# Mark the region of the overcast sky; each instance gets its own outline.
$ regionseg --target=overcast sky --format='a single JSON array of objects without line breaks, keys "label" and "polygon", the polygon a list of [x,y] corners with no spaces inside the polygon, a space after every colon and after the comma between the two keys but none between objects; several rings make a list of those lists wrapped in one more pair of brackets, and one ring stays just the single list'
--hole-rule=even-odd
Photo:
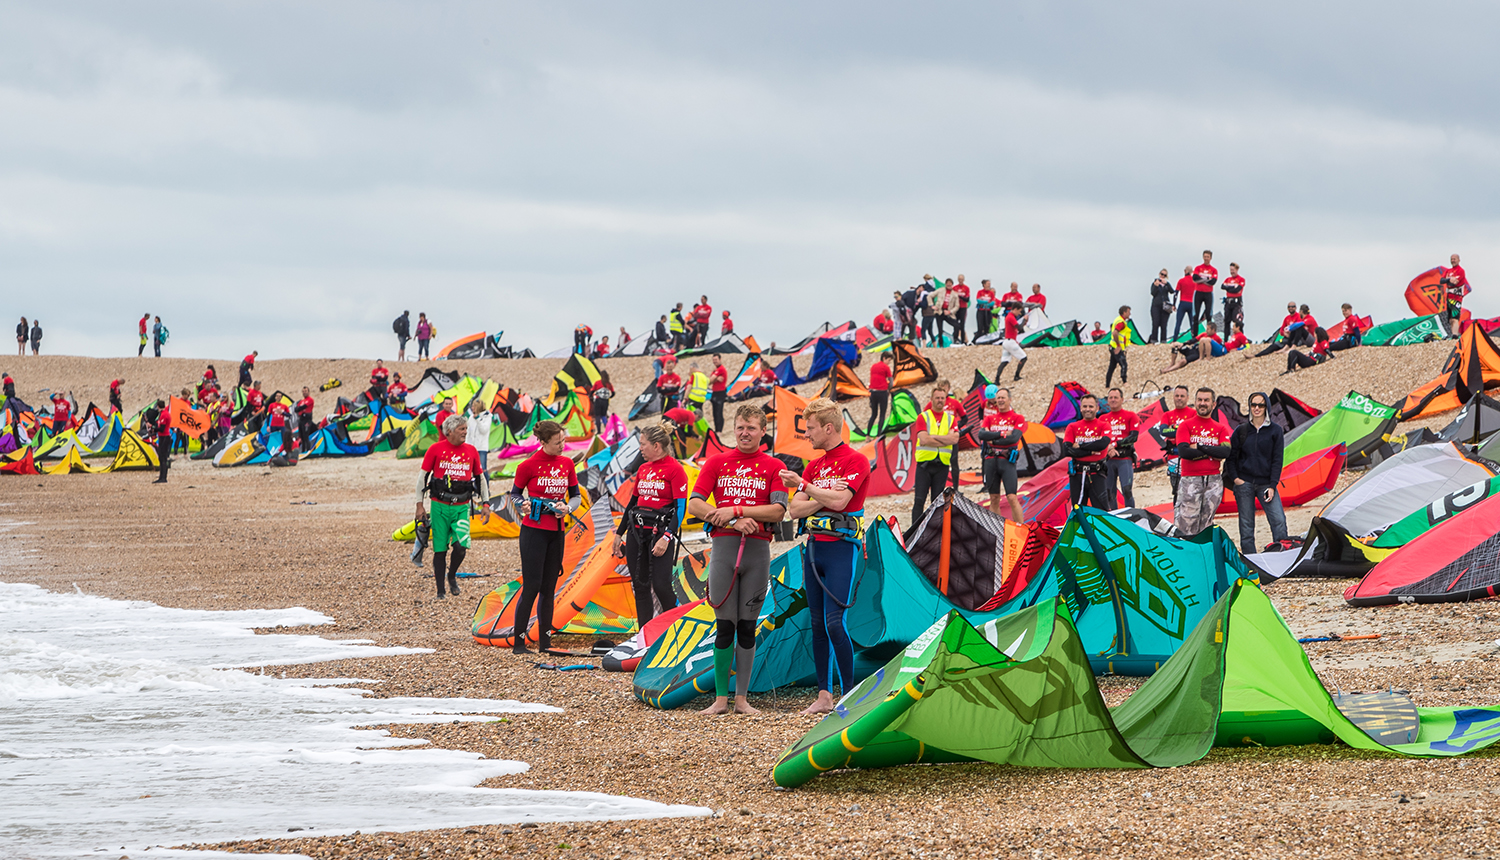
[{"label": "overcast sky", "polygon": [[1321,319],[1347,299],[1382,321],[1408,315],[1400,294],[1411,277],[1461,252],[1482,317],[1500,312],[1487,287],[1495,281],[1500,153],[1496,7],[1482,3],[780,3],[105,2],[0,4],[0,314],[42,318],[46,353],[133,355],[139,313],[160,313],[172,331],[169,355],[394,356],[390,322],[401,310],[426,311],[439,326],[439,343],[483,329],[542,352],[567,344],[575,324],[639,333],[673,302],[704,294],[762,340],[794,341],[823,320],[867,322],[891,294],[925,274],[1044,284],[1055,319],[1108,320],[1121,302],[1143,309],[1154,272],[1196,262],[1204,247],[1243,266],[1251,336],[1267,335],[1288,298],[1311,303]]}]

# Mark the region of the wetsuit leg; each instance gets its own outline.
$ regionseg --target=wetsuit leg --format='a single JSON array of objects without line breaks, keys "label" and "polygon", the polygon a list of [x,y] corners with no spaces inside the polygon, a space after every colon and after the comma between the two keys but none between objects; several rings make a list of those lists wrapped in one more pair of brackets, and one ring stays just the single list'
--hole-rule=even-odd
[{"label": "wetsuit leg", "polygon": [[644,546],[645,542],[638,538],[638,529],[632,526],[627,529],[624,550],[629,571],[639,627],[644,627],[655,615],[655,604],[652,598],[652,567],[649,546]]},{"label": "wetsuit leg", "polygon": [[445,586],[445,579],[447,550],[437,551],[436,549],[433,554],[433,566],[437,597],[442,598],[446,597]]},{"label": "wetsuit leg", "polygon": [[550,646],[550,637],[553,630],[552,623],[556,589],[562,571],[564,542],[564,532],[560,531],[547,532],[548,536],[541,585],[537,600],[538,638],[539,648],[546,648]]},{"label": "wetsuit leg", "polygon": [[856,544],[848,541],[810,541],[807,549],[810,565],[818,573],[818,580],[808,583],[807,594],[812,622],[812,645],[819,689],[832,692],[836,683],[845,691],[853,687],[852,644],[846,622],[847,611],[843,606],[851,603],[857,561]]},{"label": "wetsuit leg", "polygon": [[927,505],[939,496],[946,480],[949,467],[936,459],[917,464],[915,476],[915,495],[912,516],[908,528],[914,527],[920,520]]},{"label": "wetsuit leg", "polygon": [[466,547],[456,542],[452,548],[451,560],[447,570],[447,578],[449,589],[454,596],[458,595],[460,591],[457,575],[466,556]]},{"label": "wetsuit leg", "polygon": [[518,544],[522,570],[522,587],[518,598],[514,615],[515,639],[517,644],[523,642],[531,621],[533,604],[537,602],[542,585],[543,573],[547,553],[548,531],[522,524]]},{"label": "wetsuit leg", "polygon": [[156,441],[156,451],[159,461],[159,482],[166,483],[170,463],[171,445],[169,434],[160,434]]},{"label": "wetsuit leg", "polygon": [[727,392],[715,392],[711,395],[713,410],[713,417],[716,434],[722,432],[724,421],[724,406],[727,399]]},{"label": "wetsuit leg", "polygon": [[[736,536],[714,537],[708,584],[710,604],[714,604],[719,633],[715,650],[716,675],[721,664],[727,674],[732,640],[720,646],[726,625],[738,636],[739,642],[732,656],[736,674],[736,696],[746,695],[754,657],[754,630],[759,618],[761,607],[769,588],[770,542],[752,538],[744,540],[743,554],[740,550],[740,538]],[[737,575],[735,570],[737,559],[739,566]]]}]

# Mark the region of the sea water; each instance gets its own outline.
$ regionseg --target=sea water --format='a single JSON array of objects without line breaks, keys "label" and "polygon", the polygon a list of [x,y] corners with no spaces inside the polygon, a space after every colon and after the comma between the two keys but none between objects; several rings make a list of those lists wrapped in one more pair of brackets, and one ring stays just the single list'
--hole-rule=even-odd
[{"label": "sea water", "polygon": [[500,719],[502,714],[560,712],[556,708],[507,700],[378,698],[324,681],[284,679],[249,667],[420,653],[418,649],[375,647],[364,641],[289,634],[256,635],[252,629],[327,624],[332,620],[311,610],[189,611],[83,595],[52,593],[31,585],[0,583],[0,857],[94,856],[114,858],[150,846],[246,838],[445,828],[480,824],[703,815],[709,810],[593,793],[476,788],[478,782],[527,770],[527,764],[436,748],[359,726]]}]

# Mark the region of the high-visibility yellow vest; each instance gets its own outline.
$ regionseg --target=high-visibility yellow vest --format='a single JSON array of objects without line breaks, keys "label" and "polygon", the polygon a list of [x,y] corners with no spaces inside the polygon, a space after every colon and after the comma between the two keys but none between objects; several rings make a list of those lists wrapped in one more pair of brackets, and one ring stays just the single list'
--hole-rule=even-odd
[{"label": "high-visibility yellow vest", "polygon": [[700,403],[706,402],[710,385],[709,377],[704,373],[700,371],[692,373],[688,397],[691,402]]},{"label": "high-visibility yellow vest", "polygon": [[[946,410],[937,416],[930,409],[922,413],[926,426],[926,433],[930,436],[951,434],[955,420],[954,415]],[[946,466],[951,464],[953,445],[939,445],[933,442],[923,445],[919,444],[916,450],[915,458],[918,463],[926,462],[936,459]]]},{"label": "high-visibility yellow vest", "polygon": [[684,322],[681,313],[674,309],[669,315],[669,327],[672,332],[679,333],[684,331]]}]

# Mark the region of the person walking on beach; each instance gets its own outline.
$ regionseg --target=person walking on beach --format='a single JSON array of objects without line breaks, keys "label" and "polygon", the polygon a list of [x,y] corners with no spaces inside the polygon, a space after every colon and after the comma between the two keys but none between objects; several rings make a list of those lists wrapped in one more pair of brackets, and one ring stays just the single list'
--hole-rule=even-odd
[{"label": "person walking on beach", "polygon": [[243,358],[238,368],[239,384],[243,386],[251,386],[253,382],[252,374],[258,354],[257,349]]},{"label": "person walking on beach", "polygon": [[123,415],[122,393],[121,392],[122,387],[125,383],[125,379],[121,378],[113,379],[109,386],[108,400],[112,411],[114,413]]},{"label": "person walking on beach", "polygon": [[595,382],[590,391],[590,411],[595,434],[602,433],[607,425],[610,413],[610,404],[616,392],[607,370],[600,370],[600,378]]},{"label": "person walking on beach", "polygon": [[433,335],[434,329],[432,325],[428,320],[425,312],[419,312],[419,318],[415,330],[418,346],[418,352],[417,361],[430,358],[429,353],[430,341]]},{"label": "person walking on beach", "polygon": [[793,493],[786,511],[810,537],[803,547],[811,585],[806,591],[812,624],[812,649],[819,693],[803,714],[827,713],[833,711],[835,683],[846,693],[858,683],[853,671],[853,646],[846,622],[861,557],[864,507],[871,462],[842,440],[842,418],[834,401],[820,397],[807,404],[803,412],[807,436],[813,448],[821,452],[800,474],[784,469],[778,473],[782,484]]},{"label": "person walking on beach", "polygon": [[1175,341],[1180,336],[1184,319],[1189,320],[1189,330],[1190,338],[1197,330],[1193,319],[1194,311],[1194,304],[1197,287],[1192,278],[1192,267],[1185,265],[1182,277],[1175,284],[1178,299],[1175,324],[1171,340]]},{"label": "person walking on beach", "polygon": [[1006,310],[1003,322],[1004,330],[1002,345],[1001,360],[997,368],[995,380],[1000,381],[1007,366],[1012,359],[1017,360],[1013,381],[1021,381],[1020,375],[1027,360],[1027,355],[1020,345],[1021,324],[1016,309]]},{"label": "person walking on beach", "polygon": [[148,343],[148,329],[150,321],[150,314],[146,312],[138,322],[139,345],[138,350],[138,357],[143,357],[144,351]]},{"label": "person walking on beach", "polygon": [[522,511],[518,549],[522,566],[522,586],[514,614],[513,653],[528,653],[526,642],[534,603],[538,628],[538,653],[551,651],[553,609],[557,582],[562,570],[565,533],[582,501],[574,463],[562,452],[567,437],[562,427],[554,421],[542,421],[535,426],[535,435],[542,447],[518,467],[510,493],[518,511]]},{"label": "person walking on beach", "polygon": [[1237,509],[1241,551],[1246,555],[1257,552],[1255,537],[1255,508],[1258,501],[1266,515],[1273,541],[1278,543],[1288,538],[1285,515],[1278,488],[1283,464],[1284,430],[1268,417],[1268,397],[1263,391],[1250,394],[1249,401],[1250,420],[1235,429],[1229,438],[1230,454],[1224,461],[1223,480],[1234,494]]},{"label": "person walking on beach", "polygon": [[750,403],[739,406],[734,422],[735,449],[709,457],[698,475],[687,511],[711,526],[712,546],[708,579],[708,602],[715,612],[716,624],[713,654],[715,701],[700,714],[730,714],[729,685],[731,663],[735,674],[734,713],[753,715],[759,712],[748,703],[747,694],[755,656],[755,635],[763,602],[769,588],[771,531],[765,525],[783,520],[788,503],[788,493],[775,483],[784,463],[760,449],[766,422],[764,411]]},{"label": "person walking on beach", "polygon": [[[166,484],[171,460],[171,447],[172,431],[169,411],[164,400],[159,399],[145,417],[150,419],[148,424],[155,429],[154,447],[159,461],[159,476],[153,483]],[[143,426],[147,425],[147,421],[143,419]]]},{"label": "person walking on beach", "polygon": [[[430,522],[430,534],[437,599],[445,599],[445,584],[455,597],[460,593],[457,576],[470,544],[470,526],[471,504],[477,499],[486,522],[490,514],[488,482],[477,452],[467,441],[467,422],[462,415],[450,415],[440,427],[441,438],[427,450],[422,460],[415,519],[420,523],[426,516]],[[424,499],[430,495],[430,518],[423,507]],[[542,425],[553,422],[541,422],[537,427],[539,434]],[[523,549],[523,566],[526,557]],[[524,626],[521,635],[524,642]]]},{"label": "person walking on beach", "polygon": [[1152,329],[1147,342],[1153,344],[1169,340],[1167,333],[1168,321],[1170,320],[1174,302],[1174,290],[1167,270],[1163,269],[1152,283],[1150,288],[1151,302],[1151,315]]},{"label": "person walking on beach", "polygon": [[398,340],[398,361],[405,361],[405,351],[406,345],[411,335],[410,310],[403,310],[402,314],[393,321],[393,331]]},{"label": "person walking on beach", "polygon": [[626,560],[636,604],[638,626],[643,627],[655,616],[657,602],[664,613],[677,606],[673,582],[676,552],[668,552],[680,538],[681,523],[688,497],[688,476],[680,462],[671,456],[671,440],[667,429],[660,424],[650,424],[640,430],[640,452],[645,461],[637,471],[635,487],[616,532],[614,554]]},{"label": "person walking on beach", "polygon": [[1213,516],[1223,499],[1223,480],[1220,472],[1221,462],[1231,454],[1230,434],[1227,428],[1210,417],[1217,403],[1214,390],[1205,387],[1197,390],[1194,401],[1195,415],[1182,422],[1177,428],[1175,435],[1177,453],[1181,460],[1181,478],[1174,510],[1175,525],[1185,538],[1195,535],[1211,526]]},{"label": "person walking on beach", "polygon": [[715,433],[722,433],[724,418],[724,406],[727,401],[728,369],[724,366],[720,355],[716,353],[712,357],[714,367],[709,375],[710,397]]},{"label": "person walking on beach", "polygon": [[468,444],[472,445],[478,454],[481,470],[487,471],[487,456],[489,449],[489,442],[493,421],[493,413],[488,410],[480,398],[476,397],[469,402],[469,411],[466,422]]},{"label": "person walking on beach", "polygon": [[890,384],[892,375],[890,350],[888,350],[880,353],[870,372],[869,388],[871,393],[870,406],[871,412],[865,435],[872,435],[876,428],[883,428],[887,419],[890,394]]},{"label": "person walking on beach", "polygon": [[34,356],[39,355],[40,346],[43,335],[43,331],[38,318],[38,320],[33,320],[30,332],[31,354]]},{"label": "person walking on beach", "polygon": [[23,316],[16,328],[17,341],[18,345],[18,356],[25,356],[27,346],[29,338],[30,328],[29,321]]},{"label": "person walking on beach", "polygon": [[1132,341],[1132,333],[1129,324],[1132,309],[1127,304],[1119,307],[1118,315],[1112,323],[1109,332],[1109,361],[1106,377],[1106,388],[1112,384],[1112,377],[1117,366],[1120,371],[1122,384],[1128,383],[1128,366],[1126,352]]}]

